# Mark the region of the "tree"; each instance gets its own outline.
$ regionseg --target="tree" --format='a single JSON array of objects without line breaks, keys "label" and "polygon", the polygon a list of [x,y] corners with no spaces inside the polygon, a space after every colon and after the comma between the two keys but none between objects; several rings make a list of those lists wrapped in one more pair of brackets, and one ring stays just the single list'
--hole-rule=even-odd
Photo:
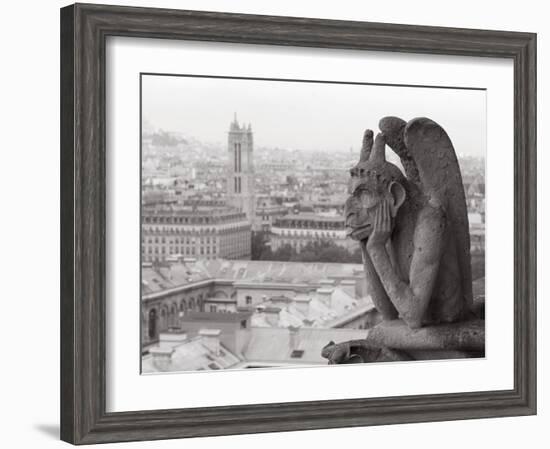
[{"label": "tree", "polygon": [[316,262],[353,263],[362,263],[362,258],[360,249],[358,248],[352,253],[345,248],[338,245],[330,240],[320,240],[310,242],[303,247],[299,253],[291,245],[287,244],[274,251],[266,245],[262,250],[257,260],[289,261],[298,262],[307,262],[312,263]]},{"label": "tree", "polygon": [[271,250],[262,255],[262,260],[285,261],[290,261],[295,253],[294,249],[291,245],[287,244],[274,251]]},{"label": "tree", "polygon": [[266,232],[262,231],[252,232],[251,243],[251,260],[260,260],[262,253],[269,249],[270,249],[266,244],[268,240],[268,236]]}]

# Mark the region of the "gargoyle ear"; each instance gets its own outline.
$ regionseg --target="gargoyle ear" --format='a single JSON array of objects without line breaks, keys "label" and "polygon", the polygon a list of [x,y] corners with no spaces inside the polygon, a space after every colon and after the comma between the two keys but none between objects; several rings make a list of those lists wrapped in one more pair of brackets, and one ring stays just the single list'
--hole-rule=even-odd
[{"label": "gargoyle ear", "polygon": [[399,209],[405,200],[406,198],[406,192],[403,186],[399,182],[393,181],[389,185],[388,189],[391,197],[390,204],[391,213],[392,217],[396,216]]}]

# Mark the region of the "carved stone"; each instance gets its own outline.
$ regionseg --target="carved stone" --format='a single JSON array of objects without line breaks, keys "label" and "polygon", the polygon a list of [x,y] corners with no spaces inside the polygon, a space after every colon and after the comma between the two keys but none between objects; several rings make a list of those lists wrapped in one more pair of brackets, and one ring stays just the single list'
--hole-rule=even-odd
[{"label": "carved stone", "polygon": [[475,319],[464,322],[429,326],[418,329],[411,329],[400,320],[385,322],[371,329],[366,339],[367,343],[373,347],[388,347],[409,353],[417,351],[459,351],[463,353],[480,354],[484,352],[484,321]]},{"label": "carved stone", "polygon": [[[472,321],[474,313],[470,259],[470,239],[466,203],[461,174],[454,148],[446,132],[435,122],[427,118],[416,118],[407,123],[396,117],[384,117],[379,124],[380,131],[374,139],[372,130],[365,131],[359,162],[350,171],[349,196],[345,206],[345,217],[348,236],[357,241],[361,248],[369,293],[384,322],[373,329],[365,341],[327,345],[322,352],[332,363],[347,363],[351,357],[365,361],[380,361],[394,357],[426,358],[437,353],[442,357],[478,356],[484,352],[484,321]],[[385,159],[386,144],[399,156],[405,173]]]}]

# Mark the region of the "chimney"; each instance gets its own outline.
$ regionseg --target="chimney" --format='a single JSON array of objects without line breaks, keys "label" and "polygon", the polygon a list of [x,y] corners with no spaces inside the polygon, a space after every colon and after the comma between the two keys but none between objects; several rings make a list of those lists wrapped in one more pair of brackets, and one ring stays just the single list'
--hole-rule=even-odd
[{"label": "chimney", "polygon": [[184,265],[186,265],[188,267],[192,267],[194,266],[196,262],[196,258],[190,257],[186,257],[183,259]]},{"label": "chimney", "polygon": [[335,288],[321,287],[317,289],[317,295],[320,300],[328,307],[330,308],[331,306],[331,302],[332,294]]},{"label": "chimney", "polygon": [[159,348],[163,348],[167,349],[169,348],[173,348],[181,344],[187,340],[187,333],[180,329],[168,329],[170,330],[159,333]]},{"label": "chimney", "polygon": [[270,306],[272,307],[265,307],[263,310],[266,316],[266,318],[268,322],[271,326],[276,327],[280,324],[279,323],[281,309],[282,308]]},{"label": "chimney", "polygon": [[294,326],[290,325],[289,327],[288,325],[289,335],[289,346],[291,351],[297,349],[299,344],[299,333],[300,327],[298,326]]},{"label": "chimney", "polygon": [[327,287],[332,287],[335,285],[335,281],[332,279],[321,279],[319,283],[320,287],[324,287],[329,288]]},{"label": "chimney", "polygon": [[296,307],[301,313],[307,317],[308,315],[309,317],[309,309],[311,298],[312,297],[306,296],[304,297],[296,297],[294,300]]},{"label": "chimney", "polygon": [[202,340],[202,344],[206,347],[213,353],[217,356],[220,354],[220,339],[221,329],[200,329],[199,334]]},{"label": "chimney", "polygon": [[165,347],[152,347],[149,351],[153,358],[153,363],[156,368],[160,371],[167,371],[170,369],[171,361],[172,354],[174,353],[174,349]]},{"label": "chimney", "polygon": [[292,302],[292,299],[287,296],[283,294],[284,295],[276,295],[269,298],[269,302],[274,305],[273,306],[282,308],[288,305],[288,304]]},{"label": "chimney", "polygon": [[356,281],[352,279],[344,279],[340,282],[340,286],[344,292],[345,292],[353,298],[357,298],[358,296],[357,294]]}]

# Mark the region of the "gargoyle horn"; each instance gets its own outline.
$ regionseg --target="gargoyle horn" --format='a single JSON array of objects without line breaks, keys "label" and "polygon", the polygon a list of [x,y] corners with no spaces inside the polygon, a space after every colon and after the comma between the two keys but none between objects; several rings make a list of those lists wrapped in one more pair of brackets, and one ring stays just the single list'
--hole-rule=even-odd
[{"label": "gargoyle horn", "polygon": [[382,163],[386,160],[385,156],[385,152],[386,140],[384,134],[378,133],[376,136],[372,150],[369,158],[369,162],[376,163]]},{"label": "gargoyle horn", "polygon": [[373,144],[373,130],[368,129],[364,132],[362,144],[359,163],[368,161],[370,156]]}]

